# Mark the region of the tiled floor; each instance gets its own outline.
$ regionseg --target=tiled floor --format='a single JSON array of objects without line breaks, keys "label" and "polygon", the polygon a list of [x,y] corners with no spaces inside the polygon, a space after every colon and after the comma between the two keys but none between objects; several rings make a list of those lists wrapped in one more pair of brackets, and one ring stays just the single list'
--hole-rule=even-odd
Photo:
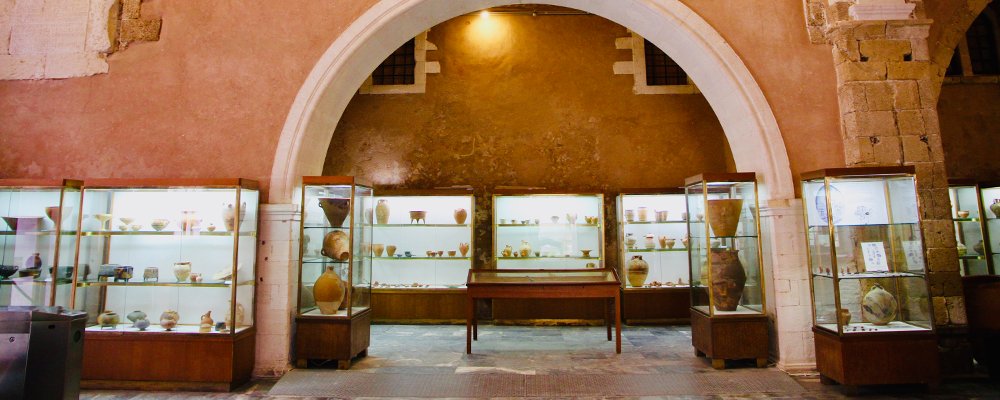
[{"label": "tiled floor", "polygon": [[[623,332],[623,354],[614,354],[614,343],[606,341],[604,330],[599,327],[542,327],[480,326],[479,340],[473,343],[473,355],[464,355],[464,326],[375,325],[372,330],[372,342],[368,357],[356,361],[351,373],[396,374],[527,374],[536,376],[606,374],[624,375],[637,374],[714,374],[724,380],[732,370],[718,371],[711,369],[707,360],[694,357],[688,327],[628,327]],[[918,387],[865,388],[859,394],[867,398],[1000,399],[1000,387],[981,381],[946,382],[935,394],[925,393]],[[88,399],[208,399],[279,398],[267,395],[275,381],[257,381],[234,393],[222,394],[143,392],[85,391],[81,398]],[[836,399],[845,397],[840,387],[820,385],[816,376],[794,377],[806,389],[789,392],[691,394],[680,398],[715,399],[763,398],[793,398]],[[750,368],[750,363],[731,367]]]}]

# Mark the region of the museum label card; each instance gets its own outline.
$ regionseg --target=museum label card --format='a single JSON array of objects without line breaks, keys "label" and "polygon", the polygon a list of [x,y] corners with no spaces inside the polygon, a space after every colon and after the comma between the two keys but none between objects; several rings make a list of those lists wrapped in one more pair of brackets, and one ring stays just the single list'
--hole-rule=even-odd
[{"label": "museum label card", "polygon": [[865,263],[865,269],[870,272],[879,271],[889,271],[889,267],[887,261],[886,251],[882,242],[862,242],[861,247]]},{"label": "museum label card", "polygon": [[903,241],[902,245],[905,255],[908,270],[923,270],[924,266],[923,249],[920,241]]}]

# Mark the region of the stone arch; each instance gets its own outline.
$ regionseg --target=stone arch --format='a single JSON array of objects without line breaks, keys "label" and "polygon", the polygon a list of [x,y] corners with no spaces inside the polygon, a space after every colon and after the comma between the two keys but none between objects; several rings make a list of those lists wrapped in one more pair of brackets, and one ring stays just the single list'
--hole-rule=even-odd
[{"label": "stone arch", "polygon": [[[761,196],[771,198],[794,198],[794,185],[784,142],[771,109],[760,88],[740,58],[716,30],[679,0],[624,0],[612,2],[585,0],[541,0],[530,2],[569,7],[598,15],[635,31],[661,48],[686,70],[697,84],[717,115],[732,149],[737,168],[742,171],[756,171],[761,182]],[[375,4],[344,31],[321,57],[303,84],[291,108],[280,137],[272,168],[269,203],[291,203],[302,175],[320,175],[334,130],[347,105],[360,85],[375,67],[402,42],[429,28],[451,18],[486,8],[524,2],[515,0],[381,0]]]},{"label": "stone arch", "polygon": [[975,20],[986,8],[992,0],[963,0],[963,5],[954,7],[952,14],[940,19],[945,22],[942,32],[936,48],[931,60],[936,70],[935,78],[939,89],[956,48]]}]

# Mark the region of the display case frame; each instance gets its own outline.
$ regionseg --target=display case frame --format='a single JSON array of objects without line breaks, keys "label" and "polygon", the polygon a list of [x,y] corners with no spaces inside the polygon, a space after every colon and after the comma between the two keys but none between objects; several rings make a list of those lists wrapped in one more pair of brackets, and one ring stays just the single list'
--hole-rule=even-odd
[{"label": "display case frame", "polygon": [[[304,176],[302,180],[300,211],[299,262],[297,286],[295,349],[296,363],[301,369],[310,366],[310,360],[320,363],[335,359],[339,368],[348,370],[354,357],[366,355],[370,340],[370,327],[372,315],[372,241],[374,202],[374,188],[349,176]],[[321,266],[319,275],[309,271],[311,277],[306,279],[307,267]],[[313,232],[322,233],[322,240],[309,240]],[[306,281],[313,282],[313,289],[323,286],[323,290],[307,290]],[[337,292],[337,286],[343,293],[326,299]],[[305,301],[307,294],[311,295],[312,302]]]},{"label": "display case frame", "polygon": [[[488,269],[586,269],[588,263],[598,269],[606,267],[606,201],[604,193],[593,191],[572,191],[542,188],[522,188],[502,187],[493,190],[491,202],[492,264],[481,267]],[[530,323],[562,323],[595,325],[604,320],[603,303],[595,299],[570,299],[560,302],[505,298],[486,303],[495,322],[515,324]],[[503,248],[508,244],[512,246],[512,253],[521,251],[519,234],[530,234],[531,256],[523,259],[502,256]],[[560,238],[566,242],[544,243],[537,239],[543,230],[548,234],[568,236],[544,236]],[[569,203],[576,211],[576,227],[569,227],[566,218]],[[570,257],[555,257],[561,252],[565,253],[567,244],[574,247]],[[529,210],[516,204],[521,201],[534,203]],[[513,205],[511,210],[524,210],[507,214],[503,204]],[[583,258],[581,250],[591,250],[590,258]],[[501,223],[503,219],[516,219],[518,223]],[[546,245],[550,245],[549,254],[543,254]],[[586,217],[591,217],[591,224],[586,224]],[[503,203],[511,199],[516,203]],[[569,236],[572,232],[577,232],[577,236]],[[552,217],[557,217],[557,222],[553,223]],[[506,240],[500,234],[509,235]],[[529,224],[520,224],[528,219]],[[585,236],[579,236],[580,232],[585,232]]]},{"label": "display case frame", "polygon": [[[190,318],[189,312],[171,317],[164,312],[158,321],[145,328],[117,323],[108,326],[104,314],[91,316],[85,337],[81,387],[97,389],[132,389],[156,386],[179,390],[229,391],[249,381],[254,364],[256,323],[256,255],[259,226],[259,191],[257,182],[249,179],[88,179],[83,186],[74,269],[71,308],[93,308],[91,292],[96,289],[97,309],[110,310],[115,298],[121,298],[126,308],[134,308],[130,300],[148,298],[134,293],[147,293],[152,305],[171,296],[167,310],[191,309],[194,296],[181,296],[180,291],[226,290],[226,315],[215,315],[220,324],[208,323],[205,315]],[[187,246],[192,251],[202,251],[197,260],[218,259],[229,265],[212,276],[194,274],[191,263],[180,267],[175,263],[174,276],[179,282],[160,282],[169,279],[169,270],[153,279],[137,272],[140,265],[120,276],[116,267],[113,278],[102,268],[90,272],[88,260],[98,257],[103,268],[120,258],[132,263],[185,257],[171,253]],[[150,203],[181,214],[174,227],[159,223],[142,212],[151,208]],[[136,368],[136,361],[176,354],[215,354],[214,358],[183,357]],[[222,211],[220,227],[211,222],[204,227],[198,213],[207,210]],[[139,224],[122,221],[124,228],[114,229],[107,223],[121,218],[122,210]],[[94,221],[83,217],[85,213],[105,213],[106,219]],[[220,199],[226,204],[205,204]],[[197,211],[179,209],[194,205]],[[149,229],[143,229],[147,220],[151,220]],[[173,325],[164,325],[167,319],[173,319]],[[156,320],[156,315],[148,315],[148,320]],[[118,322],[127,316],[122,312]],[[191,320],[201,320],[199,326]],[[196,306],[204,308],[203,301]]]},{"label": "display case frame", "polygon": [[[953,178],[949,180],[949,195],[952,207],[952,217],[955,227],[956,241],[961,274],[965,276],[980,275],[995,275],[995,267],[993,253],[986,223],[988,217],[983,206],[983,198],[979,183],[974,180]],[[983,245],[980,250],[975,242],[977,234]],[[966,238],[972,236],[971,240]]]},{"label": "display case frame", "polygon": [[[382,323],[437,323],[460,324],[464,319],[465,282],[467,271],[472,269],[475,261],[476,200],[473,188],[406,189],[377,187],[375,201],[387,200],[391,210],[389,214],[390,224],[374,224],[374,240],[388,246],[390,241],[397,247],[395,257],[373,257],[373,320]],[[377,275],[381,266],[397,268],[408,265],[418,271],[428,269],[434,283],[429,287],[406,287],[395,284],[386,285]],[[426,233],[432,236],[422,238],[423,242],[437,243],[445,238],[452,239],[463,237],[458,243],[445,243],[429,247],[445,253],[430,256],[427,249],[405,248],[394,238],[399,232]],[[407,205],[426,208],[427,215],[433,223],[391,223],[403,222],[411,209]],[[446,222],[458,218],[456,206],[464,210],[465,222],[452,224]],[[461,277],[457,280],[439,279],[437,274],[443,270],[449,278]],[[466,247],[464,256],[461,252],[463,243]],[[411,257],[404,256],[407,251],[412,252]],[[433,235],[437,231],[442,235]]]},{"label": "display case frame", "polygon": [[[622,297],[622,317],[627,324],[690,323],[690,282],[682,282],[689,277],[687,246],[683,243],[687,235],[686,220],[688,220],[684,188],[623,188],[616,198],[617,229],[619,263],[618,273],[622,278],[623,297]],[[636,287],[629,282],[631,278],[628,274],[631,255],[654,256],[644,261],[648,263],[650,275],[658,276],[664,281],[655,280],[646,285],[648,278],[643,278],[644,286]],[[677,258],[678,276],[681,277],[681,282],[666,278],[666,273],[655,273],[656,268],[668,268],[659,264],[670,262],[669,258]],[[633,233],[634,249],[629,247],[627,234]],[[640,236],[639,233],[654,231],[665,235],[655,236],[655,232]],[[654,234],[651,243],[645,235]],[[631,209],[633,216],[632,221],[628,217],[628,212]],[[652,208],[648,206],[654,204],[665,209]]]},{"label": "display case frame", "polygon": [[[920,208],[915,168],[911,166],[867,167],[825,169],[801,174],[801,185],[804,198],[815,191],[814,203],[807,202],[803,209],[809,267],[811,304],[818,369],[823,383],[839,383],[846,386],[888,384],[918,384],[937,385],[940,376],[936,334],[925,257],[926,250],[922,237]],[[857,308],[863,322],[852,323],[853,308]],[[895,301],[902,294],[906,294],[907,309],[902,308],[904,301]],[[844,215],[844,210],[853,205],[856,209],[852,215]],[[896,321],[904,315],[910,316],[907,321]],[[857,305],[847,298],[858,298]],[[832,298],[833,310],[827,306]]]},{"label": "display case frame", "polygon": [[996,242],[990,242],[1000,239],[1000,182],[994,181],[979,182],[979,187],[981,199],[980,210],[983,221],[984,229],[983,233],[985,244],[985,249],[988,255],[991,268],[990,273],[992,275],[1000,273],[997,269],[1000,264],[1000,243]]},{"label": "display case frame", "polygon": [[[0,230],[0,265],[6,265],[4,275],[11,274],[0,280],[0,306],[20,305],[31,306],[69,306],[72,287],[72,268],[62,267],[57,265],[71,263],[75,253],[77,234],[77,219],[73,215],[73,210],[79,210],[83,181],[70,179],[55,180],[33,179],[0,179],[0,199],[7,198],[7,204],[0,204],[5,221]],[[38,211],[38,216],[12,215],[12,209],[34,209],[42,198],[56,196],[57,204]],[[26,264],[36,258],[42,264],[36,275]],[[32,248],[26,253],[18,249],[22,243]],[[34,199],[19,202],[21,194]],[[26,257],[17,257],[18,253],[31,254]],[[52,229],[44,229],[50,222]],[[42,240],[52,236],[52,241]]]},{"label": "display case frame", "polygon": [[685,193],[687,201],[691,306],[692,341],[696,355],[710,357],[713,368],[723,369],[726,360],[754,359],[758,367],[766,367],[769,355],[768,320],[762,250],[757,179],[755,173],[703,173],[685,179]]}]

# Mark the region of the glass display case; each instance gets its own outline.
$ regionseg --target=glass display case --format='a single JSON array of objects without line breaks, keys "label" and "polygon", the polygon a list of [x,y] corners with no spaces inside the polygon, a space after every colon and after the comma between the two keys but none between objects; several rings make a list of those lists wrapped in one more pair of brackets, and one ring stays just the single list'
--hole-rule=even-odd
[{"label": "glass display case", "polygon": [[688,221],[690,278],[694,288],[691,299],[692,308],[708,316],[742,315],[765,314],[765,305],[762,266],[760,259],[761,246],[759,232],[759,221],[756,180],[754,173],[733,173],[729,174],[705,174],[690,178],[686,186]]},{"label": "glass display case", "polygon": [[[119,180],[87,180],[83,190],[79,244],[74,265],[72,307],[88,313],[83,380],[123,388],[137,381],[165,382],[169,385],[196,382],[202,388],[217,386],[219,390],[227,390],[248,380],[252,368],[255,312],[256,253],[258,234],[259,191],[256,181],[241,179],[175,179]],[[136,359],[157,359],[163,354],[196,354],[201,351],[220,355],[216,357],[169,358],[169,367],[155,370],[133,368]]]},{"label": "glass display case", "polygon": [[0,226],[0,306],[47,306],[52,305],[69,306],[72,287],[73,258],[77,241],[77,222],[82,182],[74,180],[51,181],[29,180],[0,180],[0,216],[5,221]]},{"label": "glass display case", "polygon": [[351,359],[367,349],[370,328],[373,238],[373,215],[384,211],[374,206],[372,187],[356,181],[353,177],[330,176],[326,177],[303,177],[301,205],[300,262],[298,285],[299,290],[296,323],[296,349],[297,361],[302,368],[308,366],[308,360],[338,360],[344,368],[349,367]]},{"label": "glass display case", "polygon": [[[936,379],[937,354],[928,284],[914,167],[872,167],[829,169],[802,174],[802,184],[813,311],[814,332],[818,368],[823,377],[848,385],[909,383],[927,383]],[[907,357],[893,357],[894,354],[907,354]],[[872,352],[875,346],[885,351]],[[915,360],[927,360],[925,365]]]},{"label": "glass display case", "polygon": [[766,367],[768,356],[768,334],[761,250],[760,221],[756,178],[755,173],[707,173],[688,178],[685,182],[688,220],[692,338],[696,353],[711,358],[713,367],[718,369],[725,368],[725,359],[755,359],[758,367]]},{"label": "glass display case", "polygon": [[949,195],[952,207],[952,216],[954,223],[960,270],[962,276],[985,275],[993,275],[994,267],[989,240],[986,235],[985,220],[981,200],[982,196],[980,192],[979,184],[974,181],[967,180],[949,179]]},{"label": "glass display case", "polygon": [[632,189],[618,196],[618,214],[621,276],[625,277],[623,285],[626,289],[673,287],[688,287],[689,272],[687,268],[687,217],[685,197],[682,189],[659,190],[642,193]]},{"label": "glass display case", "polygon": [[378,289],[435,289],[464,287],[468,271],[472,266],[472,248],[475,210],[472,190],[447,190],[405,191],[397,190],[391,194],[381,193],[375,197],[375,216],[373,253],[373,288]]},{"label": "glass display case", "polygon": [[603,195],[599,193],[589,194],[581,193],[573,194],[532,191],[498,190],[493,198],[493,247],[497,269],[563,269],[604,268]]},{"label": "glass display case", "polygon": [[[995,268],[1000,261],[1000,252],[996,251],[1000,248],[1000,242],[990,242],[990,240],[997,240],[1000,236],[1000,184],[987,183],[980,185],[981,191],[981,215],[983,216],[985,228],[984,235],[984,248],[989,260],[991,268]],[[991,274],[995,274],[996,270],[991,270]]]}]

